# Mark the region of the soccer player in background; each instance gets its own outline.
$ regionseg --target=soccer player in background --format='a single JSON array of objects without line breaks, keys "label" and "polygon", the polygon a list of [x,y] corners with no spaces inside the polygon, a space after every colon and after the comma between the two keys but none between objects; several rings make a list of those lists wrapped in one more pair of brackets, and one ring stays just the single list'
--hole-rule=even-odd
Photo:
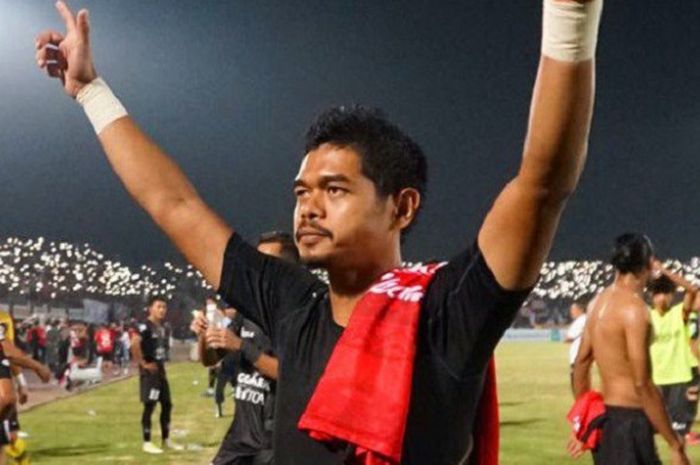
[{"label": "soccer player in background", "polygon": [[[592,300],[579,352],[574,367],[574,397],[579,399],[591,390],[590,370],[594,361],[598,365],[602,386],[602,396],[605,403],[605,420],[602,424],[602,438],[593,452],[594,464],[599,465],[660,465],[653,436],[657,431],[671,448],[671,465],[685,465],[690,464],[684,449],[683,437],[674,431],[664,406],[662,397],[652,378],[650,344],[653,338],[652,319],[644,300],[644,290],[655,267],[653,246],[646,236],[638,234],[625,234],[616,238],[611,261],[615,271],[614,282]],[[582,444],[573,438],[569,445],[569,452],[576,457],[583,453]]]},{"label": "soccer player in background", "polygon": [[[673,273],[663,267],[659,262],[655,262],[655,268],[660,275],[649,283],[648,289],[651,299],[650,313],[653,330],[653,337],[650,350],[654,383],[661,389],[667,411],[671,417],[673,429],[679,434],[685,437],[690,433],[695,416],[693,406],[697,398],[697,386],[693,385],[693,368],[697,369],[697,358],[693,355],[688,330],[689,317],[693,309],[698,288],[678,274]],[[677,288],[683,288],[683,297],[680,302],[675,302]]]},{"label": "soccer player in background", "polygon": [[[138,364],[139,371],[140,398],[143,405],[143,411],[141,420],[143,439],[143,451],[152,454],[162,454],[164,448],[182,451],[183,447],[169,438],[172,407],[171,394],[165,368],[165,363],[169,342],[164,325],[164,321],[167,311],[167,302],[164,297],[154,296],[149,299],[147,306],[147,318],[145,322],[138,324],[138,332],[134,334],[131,343],[133,354],[133,360]],[[161,403],[160,422],[163,449],[152,443],[151,418],[157,403]]]}]

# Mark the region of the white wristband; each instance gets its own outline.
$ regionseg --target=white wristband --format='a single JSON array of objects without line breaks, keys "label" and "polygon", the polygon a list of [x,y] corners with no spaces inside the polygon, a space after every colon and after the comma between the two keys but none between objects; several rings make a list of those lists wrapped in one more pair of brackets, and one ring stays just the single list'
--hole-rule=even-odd
[{"label": "white wristband", "polygon": [[603,6],[603,0],[593,0],[583,3],[571,0],[544,0],[543,17],[542,54],[558,61],[573,62],[578,62],[592,59],[595,55],[601,14]]},{"label": "white wristband", "polygon": [[102,78],[98,77],[81,89],[77,94],[76,99],[83,108],[95,131],[99,135],[103,129],[116,120],[129,114]]},{"label": "white wristband", "polygon": [[17,382],[18,382],[20,386],[25,387],[27,386],[27,382],[25,377],[22,372],[16,376]]}]

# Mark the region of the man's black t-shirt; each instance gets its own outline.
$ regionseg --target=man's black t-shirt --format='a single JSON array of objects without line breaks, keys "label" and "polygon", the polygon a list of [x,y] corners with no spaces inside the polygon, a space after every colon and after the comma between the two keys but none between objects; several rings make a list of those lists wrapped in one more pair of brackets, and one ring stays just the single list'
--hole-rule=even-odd
[{"label": "man's black t-shirt", "polygon": [[162,368],[167,357],[169,340],[165,326],[155,324],[147,319],[145,322],[138,325],[137,328],[141,338],[141,349],[144,361],[148,363],[156,362]]},{"label": "man's black t-shirt", "polygon": [[[437,272],[426,293],[421,310],[411,399],[403,448],[402,465],[450,465],[466,463],[471,448],[476,408],[481,395],[485,369],[498,341],[511,322],[529,291],[516,292],[506,291],[499,286],[476,244],[460,254]],[[220,294],[248,318],[259,324],[272,339],[281,365],[277,393],[277,412],[274,442],[276,465],[342,465],[347,450],[333,451],[298,430],[297,424],[344,329],[333,321],[327,286],[302,267],[259,253],[234,233],[225,252]]]},{"label": "man's black t-shirt", "polygon": [[[225,439],[227,449],[232,449],[245,455],[253,454],[259,451],[272,448],[272,438],[274,411],[275,381],[264,377],[241,352],[237,351],[228,355],[232,356],[222,368],[234,376],[234,397],[236,404],[234,421]],[[272,353],[272,346],[270,341],[259,326],[246,319],[239,313],[228,327],[243,340],[251,342],[268,355]]]}]

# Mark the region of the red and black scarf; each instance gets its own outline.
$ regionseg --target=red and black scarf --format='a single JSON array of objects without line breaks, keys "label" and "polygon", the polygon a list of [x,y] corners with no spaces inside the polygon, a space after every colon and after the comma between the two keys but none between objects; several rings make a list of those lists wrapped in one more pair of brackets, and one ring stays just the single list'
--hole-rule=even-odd
[{"label": "red and black scarf", "polygon": [[602,439],[602,426],[606,419],[606,409],[602,395],[598,392],[590,390],[586,392],[577,399],[567,415],[567,418],[572,425],[573,432],[576,438],[583,443],[583,450],[594,450]]},{"label": "red and black scarf", "polygon": [[[420,310],[426,290],[440,265],[426,265],[394,270],[382,276],[358,302],[347,326],[338,342],[310,401],[298,424],[299,428],[316,440],[331,443],[346,442],[355,446],[355,465],[400,465],[410,399]],[[489,364],[475,425],[475,454],[478,465],[498,465],[498,409],[493,359]]]}]

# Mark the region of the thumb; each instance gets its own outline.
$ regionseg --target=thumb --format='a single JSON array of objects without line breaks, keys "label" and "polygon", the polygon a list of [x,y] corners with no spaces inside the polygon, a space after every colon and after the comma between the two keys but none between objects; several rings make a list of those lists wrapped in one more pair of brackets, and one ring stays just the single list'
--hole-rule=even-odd
[{"label": "thumb", "polygon": [[78,13],[76,19],[78,30],[82,38],[85,42],[89,41],[89,32],[90,28],[89,23],[89,14],[87,9],[81,9]]}]

